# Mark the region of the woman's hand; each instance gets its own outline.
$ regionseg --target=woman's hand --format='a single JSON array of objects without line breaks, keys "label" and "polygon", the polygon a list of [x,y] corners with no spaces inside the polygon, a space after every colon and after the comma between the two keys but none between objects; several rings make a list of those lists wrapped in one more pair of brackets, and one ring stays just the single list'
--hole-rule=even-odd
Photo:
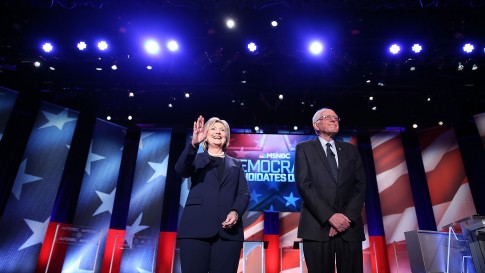
[{"label": "woman's hand", "polygon": [[231,211],[230,211],[226,218],[226,220],[222,223],[222,227],[225,228],[232,228],[237,222],[239,217],[237,212],[233,210]]},{"label": "woman's hand", "polygon": [[194,121],[193,129],[192,144],[194,147],[198,146],[201,142],[205,140],[207,135],[207,130],[204,130],[204,118],[200,115],[197,120],[198,121]]}]

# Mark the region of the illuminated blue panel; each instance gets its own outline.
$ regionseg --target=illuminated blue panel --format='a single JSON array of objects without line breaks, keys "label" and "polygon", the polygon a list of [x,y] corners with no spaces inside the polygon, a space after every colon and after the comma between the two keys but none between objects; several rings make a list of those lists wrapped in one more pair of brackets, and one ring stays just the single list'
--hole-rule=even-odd
[{"label": "illuminated blue panel", "polygon": [[0,142],[2,138],[9,118],[15,103],[17,97],[17,93],[8,89],[1,87],[0,88]]},{"label": "illuminated blue panel", "polygon": [[[226,151],[227,154],[242,161],[248,183],[251,197],[247,211],[265,211],[296,212],[300,212],[301,200],[295,183],[294,172],[294,167],[295,147],[300,142],[316,138],[316,135],[269,134],[247,134],[233,133],[231,136],[231,141]],[[179,222],[190,188],[190,178],[183,179],[181,188],[179,210]],[[337,135],[336,140],[350,142],[353,138],[348,135]],[[191,139],[192,133],[187,138],[187,144]],[[200,146],[198,152],[202,152],[202,146]]]},{"label": "illuminated blue panel", "polygon": [[7,273],[30,273],[35,271],[37,260],[54,205],[63,170],[78,118],[79,113],[47,103],[41,103],[40,109],[38,113],[10,194],[8,198],[5,210],[0,221],[0,233],[2,237],[0,244],[0,272]]},{"label": "illuminated blue panel", "polygon": [[122,155],[126,132],[126,128],[98,119],[96,122],[90,147],[85,167],[83,179],[73,223],[74,227],[84,227],[78,230],[83,231],[85,238],[81,244],[71,244],[68,249],[66,254],[62,272],[79,272],[83,270],[96,270],[93,272],[100,272],[102,263],[101,263],[105,247],[106,239],[111,219]]},{"label": "illuminated blue panel", "polygon": [[158,236],[160,232],[160,223],[163,207],[163,201],[169,155],[171,133],[171,129],[145,129],[141,133],[129,209],[123,252],[121,263],[120,272],[153,272],[155,264],[156,252],[158,240]]}]

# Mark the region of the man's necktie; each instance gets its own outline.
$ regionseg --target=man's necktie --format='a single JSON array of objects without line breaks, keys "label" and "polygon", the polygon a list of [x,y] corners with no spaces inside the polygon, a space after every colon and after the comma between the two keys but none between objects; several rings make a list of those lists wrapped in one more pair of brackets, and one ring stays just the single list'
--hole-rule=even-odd
[{"label": "man's necktie", "polygon": [[326,145],[326,152],[328,161],[331,168],[331,170],[335,179],[336,180],[337,180],[339,171],[337,165],[336,158],[335,160],[335,155],[331,149],[331,145],[332,144],[328,143]]}]

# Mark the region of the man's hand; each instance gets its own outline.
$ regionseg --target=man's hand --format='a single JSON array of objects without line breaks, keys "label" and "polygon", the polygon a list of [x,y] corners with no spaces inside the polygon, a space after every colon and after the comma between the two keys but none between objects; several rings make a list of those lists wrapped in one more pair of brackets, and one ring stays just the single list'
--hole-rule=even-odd
[{"label": "man's hand", "polygon": [[342,232],[344,231],[348,228],[350,227],[350,223],[351,223],[350,219],[348,218],[344,215],[340,213],[336,213],[328,220],[334,229],[335,228],[338,232]]}]

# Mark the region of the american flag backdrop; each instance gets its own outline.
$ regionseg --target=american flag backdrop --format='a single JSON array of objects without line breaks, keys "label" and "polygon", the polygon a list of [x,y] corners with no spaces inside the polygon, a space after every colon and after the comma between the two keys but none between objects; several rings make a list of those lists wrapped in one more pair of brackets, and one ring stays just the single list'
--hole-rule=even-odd
[{"label": "american flag backdrop", "polygon": [[37,260],[50,219],[71,142],[78,118],[78,113],[71,110],[47,103],[42,103],[37,116],[12,188],[0,222],[0,272],[9,273],[31,273],[35,271]]},{"label": "american flag backdrop", "polygon": [[7,89],[3,87],[0,87],[0,141],[1,141],[8,121],[16,100],[17,98],[18,93],[14,91]]},{"label": "american flag backdrop", "polygon": [[424,166],[426,173],[429,191],[437,228],[440,229],[444,226],[469,216],[477,213],[474,204],[461,156],[454,130],[441,126],[420,132],[419,138]]},{"label": "american flag backdrop", "polygon": [[[396,257],[395,253],[401,253],[406,250],[405,243],[404,232],[418,229],[417,218],[408,173],[400,131],[380,131],[373,135],[371,138],[378,190],[381,207],[386,242],[390,272],[410,272],[410,266],[407,257],[402,255]],[[367,251],[370,245],[363,250]]]},{"label": "american flag backdrop", "polygon": [[125,236],[123,244],[123,250],[120,268],[120,272],[153,272],[155,268],[158,245],[158,238],[160,231],[160,226],[169,156],[171,133],[171,129],[143,129],[140,138],[132,191],[130,202]]},{"label": "american flag backdrop", "polygon": [[70,244],[65,257],[64,264],[62,272],[99,272],[103,255],[107,234],[110,224],[114,202],[123,149],[124,141],[126,133],[126,128],[98,119],[95,124],[94,131],[87,159],[83,178],[73,222],[73,227],[81,231],[86,237],[82,243]]}]

